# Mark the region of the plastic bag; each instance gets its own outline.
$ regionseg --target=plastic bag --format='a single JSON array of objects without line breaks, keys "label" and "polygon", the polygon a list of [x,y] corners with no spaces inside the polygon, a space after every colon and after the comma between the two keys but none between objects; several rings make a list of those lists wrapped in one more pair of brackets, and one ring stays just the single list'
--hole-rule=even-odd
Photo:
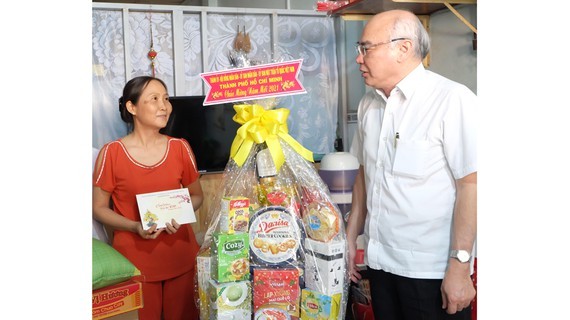
[{"label": "plastic bag", "polygon": [[218,190],[208,213],[211,219],[198,258],[198,268],[199,302],[201,319],[265,319],[273,317],[277,319],[344,319],[349,285],[347,262],[346,234],[340,210],[332,201],[327,187],[310,161],[311,154],[287,134],[286,121],[288,110],[265,110],[260,106],[243,105],[235,106],[237,122],[242,124],[232,147],[232,157],[227,164]]}]

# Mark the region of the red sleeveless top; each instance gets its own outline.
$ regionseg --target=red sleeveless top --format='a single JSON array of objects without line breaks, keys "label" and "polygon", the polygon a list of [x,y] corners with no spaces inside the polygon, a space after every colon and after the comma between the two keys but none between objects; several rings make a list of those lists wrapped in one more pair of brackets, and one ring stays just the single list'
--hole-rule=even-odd
[{"label": "red sleeveless top", "polygon": [[[151,166],[141,164],[131,157],[120,140],[109,142],[100,151],[103,155],[103,160],[100,168],[93,173],[93,184],[110,193],[113,204],[113,210],[124,217],[136,221],[141,221],[136,199],[137,194],[169,190],[187,186],[199,178],[195,158],[191,148],[186,140],[169,137],[165,154],[162,160]],[[129,231],[114,231],[112,246],[126,257],[140,270],[146,281],[158,281],[175,277],[194,268],[196,256],[199,248],[190,224],[185,224],[174,234],[170,235],[163,231],[156,239],[149,240],[143,239],[137,234]]]}]

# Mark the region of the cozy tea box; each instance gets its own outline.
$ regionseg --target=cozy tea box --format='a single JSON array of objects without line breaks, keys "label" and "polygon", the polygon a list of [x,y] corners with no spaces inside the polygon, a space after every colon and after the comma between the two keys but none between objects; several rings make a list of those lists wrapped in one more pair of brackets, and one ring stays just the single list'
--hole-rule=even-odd
[{"label": "cozy tea box", "polygon": [[114,285],[95,290],[92,293],[92,319],[95,320],[107,318],[129,312],[143,307],[142,290],[142,284],[138,281],[132,279],[127,281]]},{"label": "cozy tea box", "polygon": [[251,309],[252,293],[251,281],[241,281],[235,282],[219,283],[210,279],[208,292],[210,301],[209,319],[214,320],[219,320],[250,319],[252,313]]},{"label": "cozy tea box", "polygon": [[234,281],[249,280],[250,273],[249,256],[249,233],[226,234],[222,233],[214,233],[211,245],[211,278],[219,282],[229,282]]},{"label": "cozy tea box", "polygon": [[278,269],[260,268],[254,268],[253,273],[253,297],[254,313],[260,309],[271,308],[285,310],[290,316],[298,318],[300,313],[299,308],[300,291],[299,280],[299,269],[295,268]]},{"label": "cozy tea box", "polygon": [[322,320],[336,320],[338,317],[340,309],[342,294],[338,293],[331,296],[322,294],[316,291],[308,289],[303,289],[301,293],[301,320],[311,320],[315,319]]},{"label": "cozy tea box", "polygon": [[234,234],[235,233],[248,233],[250,200],[246,197],[223,197],[221,205],[221,209],[219,225],[219,231],[222,233]]},{"label": "cozy tea box", "polygon": [[322,242],[307,238],[305,240],[305,286],[309,289],[317,291],[327,295],[330,295],[343,292],[346,271],[345,256],[345,240]]}]

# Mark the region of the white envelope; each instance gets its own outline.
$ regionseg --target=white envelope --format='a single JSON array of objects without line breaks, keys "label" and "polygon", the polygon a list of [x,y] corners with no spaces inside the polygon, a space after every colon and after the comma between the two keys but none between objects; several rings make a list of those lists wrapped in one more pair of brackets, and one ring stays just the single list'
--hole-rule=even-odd
[{"label": "white envelope", "polygon": [[170,223],[173,218],[178,224],[184,224],[196,222],[196,218],[189,193],[187,188],[178,189],[149,193],[136,195],[142,225],[144,230],[149,229],[153,224],[157,224],[157,228],[164,228],[166,222]]}]

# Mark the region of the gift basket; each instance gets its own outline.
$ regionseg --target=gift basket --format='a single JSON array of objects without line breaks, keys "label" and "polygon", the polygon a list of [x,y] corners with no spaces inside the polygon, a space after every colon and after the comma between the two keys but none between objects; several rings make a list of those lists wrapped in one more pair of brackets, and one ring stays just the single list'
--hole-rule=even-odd
[{"label": "gift basket", "polygon": [[[279,102],[277,96],[266,96],[265,98],[234,104],[235,115],[232,119],[240,125],[230,150],[230,157],[208,212],[209,224],[197,258],[197,294],[201,319],[344,319],[349,285],[347,257],[346,235],[340,209],[332,202],[330,192],[314,166],[312,152],[306,149],[288,134],[287,121],[289,110],[284,108],[275,109]],[[249,54],[253,46],[244,26],[243,33],[238,26],[236,38],[228,58],[234,68],[243,68],[261,64],[260,59],[250,59]]]},{"label": "gift basket", "polygon": [[344,319],[348,290],[348,284],[346,235],[340,211],[332,201],[327,187],[321,179],[312,162],[312,153],[287,134],[287,123],[288,109],[272,109],[256,104],[233,105],[236,112],[233,120],[240,124],[231,151],[231,157],[226,166],[221,183],[208,213],[211,220],[198,256],[198,283],[200,319]]}]

